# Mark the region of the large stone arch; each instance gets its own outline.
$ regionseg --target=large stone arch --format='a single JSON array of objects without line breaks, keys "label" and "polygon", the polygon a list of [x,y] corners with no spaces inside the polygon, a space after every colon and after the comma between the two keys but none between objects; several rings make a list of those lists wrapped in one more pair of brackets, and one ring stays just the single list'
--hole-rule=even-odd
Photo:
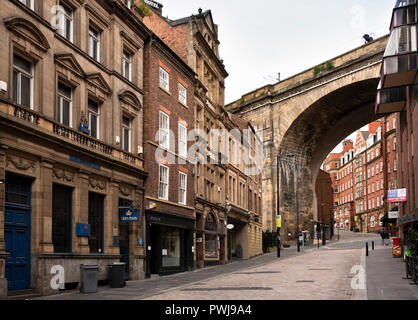
[{"label": "large stone arch", "polygon": [[[299,201],[300,224],[302,229],[312,230],[312,220],[317,220],[317,205],[315,190],[315,182],[322,162],[339,142],[356,130],[379,118],[375,113],[375,103],[377,88],[379,80],[376,74],[367,72],[366,73],[375,77],[368,78],[360,73],[349,78],[359,77],[354,81],[341,81],[341,86],[337,87],[338,83],[334,83],[328,88],[323,88],[314,94],[317,99],[309,99],[303,100],[303,96],[299,101],[306,101],[306,105],[301,104],[281,121],[279,130],[286,130],[278,142],[277,153],[281,159],[286,159],[287,154],[294,154],[298,160],[298,167],[300,171],[297,182],[300,196]],[[280,186],[281,200],[280,205],[283,215],[284,234],[296,232],[296,207],[294,197],[289,197],[295,189],[294,159],[290,158],[286,161],[292,165],[280,165],[281,181]],[[281,108],[280,113],[286,113],[286,109]],[[296,116],[293,120],[292,115]]]}]

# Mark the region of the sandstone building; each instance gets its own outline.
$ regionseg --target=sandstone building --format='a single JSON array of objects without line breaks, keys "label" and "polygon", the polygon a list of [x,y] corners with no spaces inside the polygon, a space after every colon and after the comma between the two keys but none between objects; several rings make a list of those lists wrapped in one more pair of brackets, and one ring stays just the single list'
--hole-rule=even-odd
[{"label": "sandstone building", "polygon": [[5,296],[8,290],[34,289],[37,293],[46,294],[54,292],[51,286],[51,268],[56,265],[64,266],[66,286],[80,281],[80,264],[99,264],[99,280],[107,279],[108,262],[119,261],[122,252],[129,267],[126,271],[128,279],[140,279],[144,277],[143,267],[144,249],[138,241],[143,235],[141,219],[122,226],[119,209],[122,203],[132,208],[140,215],[143,205],[145,171],[143,153],[143,69],[144,41],[149,33],[142,22],[143,14],[134,7],[128,7],[121,1],[47,0],[41,1],[35,0],[25,1],[11,0],[2,2],[0,30],[1,34],[0,45],[2,90],[0,96],[0,176],[2,183],[0,187],[0,295]]}]

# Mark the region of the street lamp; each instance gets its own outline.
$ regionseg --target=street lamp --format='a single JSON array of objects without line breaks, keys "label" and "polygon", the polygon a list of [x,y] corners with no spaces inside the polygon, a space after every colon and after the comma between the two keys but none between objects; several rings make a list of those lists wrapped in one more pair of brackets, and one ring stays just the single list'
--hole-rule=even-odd
[{"label": "street lamp", "polygon": [[[280,161],[280,157],[281,156],[277,155],[277,214],[280,218],[281,220],[280,210],[280,182],[279,177],[280,179],[279,173],[280,175],[280,167],[279,165]],[[280,250],[281,246],[281,242],[280,233],[281,229],[278,224],[277,226],[277,222],[276,220],[277,236],[277,256],[279,259],[281,254]],[[290,153],[286,155],[289,158],[294,158],[295,156],[294,154]]]}]

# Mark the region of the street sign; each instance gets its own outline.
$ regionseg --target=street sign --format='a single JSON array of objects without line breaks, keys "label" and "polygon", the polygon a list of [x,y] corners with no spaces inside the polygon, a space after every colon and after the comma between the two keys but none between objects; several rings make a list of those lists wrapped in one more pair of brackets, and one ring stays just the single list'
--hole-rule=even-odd
[{"label": "street sign", "polygon": [[389,190],[388,193],[388,201],[389,203],[406,202],[407,200],[407,194],[406,189],[398,189],[396,190]]}]

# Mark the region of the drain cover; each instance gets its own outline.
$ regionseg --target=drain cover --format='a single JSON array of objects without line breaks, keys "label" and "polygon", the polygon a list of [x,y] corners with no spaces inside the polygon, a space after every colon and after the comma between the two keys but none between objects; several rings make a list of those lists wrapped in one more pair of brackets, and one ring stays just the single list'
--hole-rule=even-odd
[{"label": "drain cover", "polygon": [[313,283],[316,281],[310,280],[298,280],[295,282],[300,283]]},{"label": "drain cover", "polygon": [[310,268],[307,270],[316,271],[332,271],[332,269],[317,268]]}]

